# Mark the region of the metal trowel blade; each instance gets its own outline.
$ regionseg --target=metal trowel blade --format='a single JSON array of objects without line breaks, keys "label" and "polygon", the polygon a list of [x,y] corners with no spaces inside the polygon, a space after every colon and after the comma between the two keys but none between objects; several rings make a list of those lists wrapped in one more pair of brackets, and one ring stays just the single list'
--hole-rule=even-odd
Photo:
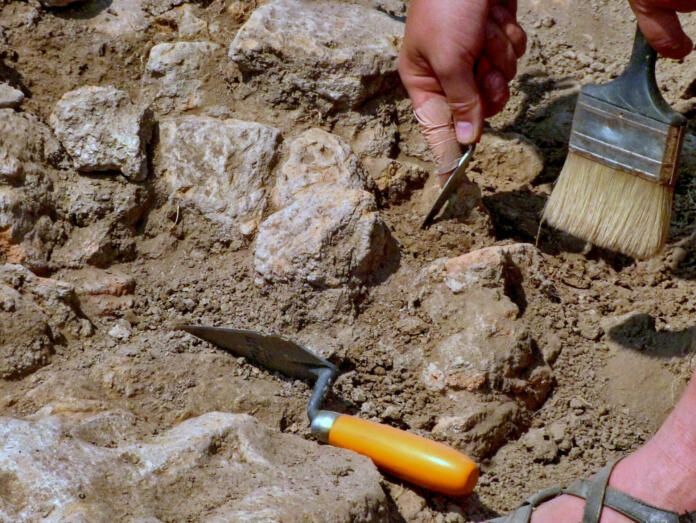
[{"label": "metal trowel blade", "polygon": [[421,225],[421,228],[426,228],[433,220],[445,204],[461,184],[465,177],[467,168],[473,156],[475,148],[475,144],[468,146],[461,158],[457,167],[444,186]]},{"label": "metal trowel blade", "polygon": [[277,335],[267,335],[253,331],[223,327],[210,327],[191,325],[180,325],[178,328],[230,351],[235,355],[244,357],[253,362],[270,370],[282,373],[287,376],[299,379],[314,380],[318,375],[311,370],[319,368],[328,368],[335,372],[337,368],[331,363],[300,344]]}]

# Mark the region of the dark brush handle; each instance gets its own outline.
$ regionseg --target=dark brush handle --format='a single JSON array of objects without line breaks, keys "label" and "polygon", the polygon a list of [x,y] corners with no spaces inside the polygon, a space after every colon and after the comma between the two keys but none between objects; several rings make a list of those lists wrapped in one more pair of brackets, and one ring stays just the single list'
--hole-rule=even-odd
[{"label": "dark brush handle", "polygon": [[655,69],[657,54],[647,41],[641,31],[637,28],[631,57],[628,65],[622,74],[615,80],[607,84],[594,86],[587,86],[584,91],[589,94],[632,112],[640,114],[670,125],[686,125],[686,119],[680,114],[672,109],[663,97],[656,80]]}]

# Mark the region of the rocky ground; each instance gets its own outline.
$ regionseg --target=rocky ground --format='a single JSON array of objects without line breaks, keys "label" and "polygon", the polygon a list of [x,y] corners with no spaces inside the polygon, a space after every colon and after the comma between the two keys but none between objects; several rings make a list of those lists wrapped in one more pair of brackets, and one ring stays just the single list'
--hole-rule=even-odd
[{"label": "rocky ground", "polygon": [[[619,73],[631,46],[634,22],[625,1],[520,0],[520,16],[531,40],[507,109],[491,121],[471,169],[471,182],[428,231],[418,224],[437,191],[430,158],[395,70],[406,6],[399,0],[348,2],[288,0],[170,0],[0,1],[0,449],[0,519],[7,521],[479,521],[506,511],[535,490],[588,474],[647,440],[673,406],[696,363],[695,292],[696,139],[687,135],[668,248],[657,258],[640,262],[596,249],[539,225],[540,212],[564,161],[574,101],[581,83],[605,81]],[[459,499],[435,495],[380,474],[367,458],[318,443],[310,436],[304,410],[311,391],[307,384],[281,377],[171,328],[180,320],[281,333],[306,344],[342,369],[326,406],[444,441],[473,456],[483,471],[474,495]],[[696,57],[660,63],[659,78],[669,102],[690,117],[696,106]],[[684,18],[693,36],[696,20]]]}]

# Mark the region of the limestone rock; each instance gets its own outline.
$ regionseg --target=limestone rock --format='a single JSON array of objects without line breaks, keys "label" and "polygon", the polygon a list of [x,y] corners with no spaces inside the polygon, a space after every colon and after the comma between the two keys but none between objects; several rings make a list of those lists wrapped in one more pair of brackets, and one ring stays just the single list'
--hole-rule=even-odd
[{"label": "limestone rock", "polygon": [[78,170],[90,172],[119,170],[128,178],[137,181],[143,180],[147,175],[146,147],[151,138],[152,126],[150,111],[133,103],[127,93],[111,87],[87,86],[65,93],[56,105],[50,117],[50,124]]},{"label": "limestone rock", "polygon": [[106,220],[102,220],[83,227],[74,228],[66,243],[53,251],[51,258],[52,263],[57,267],[74,268],[80,268],[89,265],[100,267],[105,267],[115,260],[119,259],[125,261],[131,260],[135,254],[134,238],[132,228]]},{"label": "limestone rock", "polygon": [[559,453],[559,449],[550,434],[544,428],[530,429],[521,439],[521,442],[527,450],[531,452],[534,461],[545,463],[550,463],[554,461]]},{"label": "limestone rock", "polygon": [[135,278],[115,269],[109,269],[103,270],[91,267],[63,275],[64,280],[73,283],[82,309],[88,317],[95,316],[101,317],[113,315],[118,312],[131,309],[134,305],[134,299],[133,292],[135,288]]},{"label": "limestone rock", "polygon": [[70,176],[57,181],[54,185],[54,194],[55,204],[61,218],[79,227],[84,227],[105,219],[114,222],[119,222],[131,225],[135,224],[144,212],[147,199],[146,193],[142,188],[126,182],[121,179],[114,179],[98,177]]},{"label": "limestone rock", "polygon": [[519,298],[515,289],[522,272],[519,266],[536,256],[535,249],[525,244],[483,249],[455,258],[437,260],[425,269],[415,283],[413,300],[419,300],[421,310],[443,332],[443,337],[435,342],[422,365],[422,379],[428,388],[445,392],[456,391],[482,392],[496,391],[516,397],[531,408],[535,408],[548,396],[553,380],[551,369],[544,363],[540,353],[523,322],[517,318],[521,302],[512,301]]},{"label": "limestone rock", "polygon": [[363,280],[369,277],[387,257],[391,238],[376,209],[374,198],[365,191],[346,189],[338,185],[318,184],[297,194],[292,203],[272,215],[260,225],[254,252],[254,262],[257,272],[268,281],[300,280],[319,288],[337,287],[354,279]]},{"label": "limestone rock", "polygon": [[312,101],[324,100],[331,107],[353,107],[382,89],[384,85],[396,79],[398,52],[404,25],[385,14],[367,7],[331,1],[275,0],[258,8],[238,32],[229,49],[229,58],[235,62],[242,72],[266,77],[265,84],[277,100],[295,104],[299,96]]},{"label": "limestone rock", "polygon": [[213,62],[215,53],[220,46],[212,42],[177,42],[156,44],[151,50],[146,67],[146,82],[154,87],[155,106],[166,113],[176,107],[183,110],[197,107],[201,105],[201,95],[200,91],[205,79],[205,69]]},{"label": "limestone rock", "polygon": [[173,25],[176,29],[179,36],[183,38],[194,38],[203,35],[207,33],[207,23],[203,20],[197,17],[194,12],[193,6],[189,4],[184,4],[182,6],[165,13],[157,21]]},{"label": "limestone rock", "polygon": [[423,186],[428,177],[428,171],[421,167],[415,164],[386,158],[366,158],[363,161],[372,178],[375,182],[377,189],[385,201],[396,203],[408,197],[414,189],[418,188]]},{"label": "limestone rock", "polygon": [[10,286],[0,281],[0,379],[15,378],[27,373],[47,363],[53,348],[53,342],[47,320],[44,314],[32,301],[27,299]]},{"label": "limestone rock", "polygon": [[484,133],[482,137],[474,158],[474,163],[485,176],[488,181],[495,184],[497,190],[513,190],[531,182],[542,173],[545,165],[540,151],[533,143],[523,136],[515,133]]},{"label": "limestone rock", "polygon": [[53,221],[52,183],[46,173],[62,163],[63,153],[60,145],[47,126],[30,113],[17,113],[10,109],[0,109],[0,184],[0,262],[22,263],[37,270],[45,270],[49,254],[57,235],[52,229]]},{"label": "limestone rock", "polygon": [[456,294],[474,287],[488,287],[502,289],[514,283],[515,276],[514,272],[520,265],[529,266],[536,255],[536,248],[530,244],[521,243],[511,245],[487,247],[444,261],[444,282],[451,291]]},{"label": "limestone rock", "polygon": [[297,192],[311,185],[318,183],[332,183],[345,188],[358,190],[366,188],[365,175],[361,168],[359,160],[353,154],[349,146],[342,138],[317,128],[313,128],[303,133],[291,142],[289,146],[289,157],[279,170],[276,184],[272,194],[272,202],[277,208],[281,208],[289,203]]},{"label": "limestone rock", "polygon": [[64,154],[60,144],[53,134],[50,128],[43,123],[35,116],[29,113],[17,112],[11,109],[0,109],[0,134],[3,138],[0,142],[0,165],[13,159],[20,163],[27,164],[60,166]]},{"label": "limestone rock", "polygon": [[145,9],[149,2],[142,0],[111,0],[108,9],[100,8],[100,4],[87,5],[88,12],[92,15],[89,19],[89,24],[97,32],[115,39],[126,39],[135,38],[142,34],[149,26],[152,20]]},{"label": "limestone rock", "polygon": [[433,389],[447,389],[476,391],[488,388],[504,388],[506,378],[520,375],[533,361],[533,350],[532,339],[526,330],[517,326],[508,318],[499,316],[496,310],[489,307],[470,317],[469,324],[455,334],[446,338],[434,347],[431,358],[424,375],[425,383]]},{"label": "limestone rock", "polygon": [[4,470],[4,499],[10,502],[0,505],[0,519],[12,521],[48,518],[53,521],[109,521],[124,519],[143,521],[193,519],[203,514],[210,521],[308,520],[333,521],[370,521],[387,518],[387,501],[380,485],[380,475],[369,459],[347,451],[270,430],[248,415],[213,412],[185,421],[162,434],[145,441],[119,436],[86,440],[96,427],[133,432],[133,417],[113,412],[94,414],[35,415],[33,419],[0,418],[0,444],[4,450],[0,458],[0,470]]},{"label": "limestone rock", "polygon": [[77,305],[73,286],[66,282],[37,276],[26,268],[16,264],[2,264],[0,268],[0,378],[13,378],[21,376],[47,363],[53,348],[54,338],[75,335],[79,327],[80,312]]},{"label": "limestone rock", "polygon": [[158,169],[158,176],[164,181],[171,196],[189,202],[211,220],[227,227],[235,226],[244,234],[254,233],[266,204],[267,195],[265,187],[275,160],[280,134],[277,129],[256,123],[232,119],[224,120],[199,116],[188,116],[163,120],[160,125],[160,141]]},{"label": "limestone rock", "polygon": [[476,459],[483,459],[492,455],[502,446],[518,435],[524,426],[524,417],[521,408],[514,402],[509,401],[503,402],[496,401],[488,402],[482,402],[471,394],[462,395],[456,394],[456,412],[439,418],[432,430],[434,436],[444,439],[452,445],[464,451]]},{"label": "limestone rock", "polygon": [[24,94],[19,90],[12,87],[8,84],[4,83],[0,83],[0,108],[9,108],[16,107],[20,105],[24,99]]}]

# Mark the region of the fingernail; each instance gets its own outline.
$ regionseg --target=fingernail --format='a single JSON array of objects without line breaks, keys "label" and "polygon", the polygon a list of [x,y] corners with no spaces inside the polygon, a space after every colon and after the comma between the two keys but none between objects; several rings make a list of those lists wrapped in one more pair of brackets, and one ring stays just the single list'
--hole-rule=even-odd
[{"label": "fingernail", "polygon": [[474,129],[473,125],[469,122],[457,122],[455,127],[457,140],[461,143],[467,144],[473,142],[474,138]]}]

